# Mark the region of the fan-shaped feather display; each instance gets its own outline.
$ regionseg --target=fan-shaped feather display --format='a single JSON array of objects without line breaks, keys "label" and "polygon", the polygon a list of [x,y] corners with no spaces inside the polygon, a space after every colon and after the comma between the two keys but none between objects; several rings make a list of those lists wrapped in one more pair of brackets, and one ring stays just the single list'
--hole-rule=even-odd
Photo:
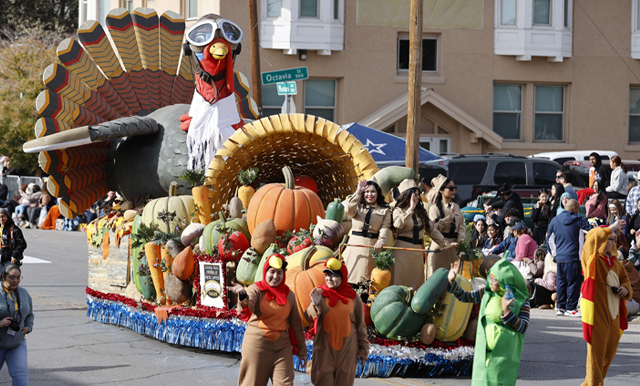
[{"label": "fan-shaped feather display", "polygon": [[[35,125],[36,140],[24,144],[25,152],[40,152],[39,163],[44,171],[51,174],[46,188],[59,199],[60,212],[69,219],[81,213],[110,190],[116,190],[127,197],[144,194],[154,197],[166,196],[171,182],[178,181],[180,194],[186,194],[188,186],[177,177],[187,169],[188,155],[186,144],[187,133],[181,130],[179,117],[188,112],[195,85],[191,56],[183,54],[182,45],[186,21],[179,15],[169,10],[159,17],[152,8],[137,8],[131,13],[123,8],[111,10],[106,19],[106,29],[96,21],[87,21],[80,27],[77,38],[64,39],[57,48],[58,61],[46,68],[43,77],[46,88],[37,98],[36,107],[41,117]],[[247,79],[240,73],[235,71],[234,82],[236,104],[240,118],[257,119],[257,107],[248,94]]]}]

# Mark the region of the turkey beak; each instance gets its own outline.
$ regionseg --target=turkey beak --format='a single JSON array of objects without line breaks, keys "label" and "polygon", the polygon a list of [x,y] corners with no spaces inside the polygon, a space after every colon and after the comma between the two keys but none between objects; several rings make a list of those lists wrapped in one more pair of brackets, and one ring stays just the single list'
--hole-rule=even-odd
[{"label": "turkey beak", "polygon": [[228,48],[226,44],[222,42],[217,42],[212,45],[209,49],[210,53],[213,58],[217,60],[221,60],[225,58],[228,53]]}]

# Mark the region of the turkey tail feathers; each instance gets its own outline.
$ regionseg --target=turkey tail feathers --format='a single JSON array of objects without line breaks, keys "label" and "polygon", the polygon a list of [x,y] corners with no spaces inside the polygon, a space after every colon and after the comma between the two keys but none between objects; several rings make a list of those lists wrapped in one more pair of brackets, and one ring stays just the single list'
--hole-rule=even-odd
[{"label": "turkey tail feathers", "polygon": [[[161,102],[162,107],[172,104],[172,99],[173,87],[179,64],[180,56],[182,49],[182,44],[185,28],[185,21],[180,15],[174,12],[166,11],[160,18],[160,68],[162,71],[160,72]],[[173,103],[185,103],[183,101]]]}]

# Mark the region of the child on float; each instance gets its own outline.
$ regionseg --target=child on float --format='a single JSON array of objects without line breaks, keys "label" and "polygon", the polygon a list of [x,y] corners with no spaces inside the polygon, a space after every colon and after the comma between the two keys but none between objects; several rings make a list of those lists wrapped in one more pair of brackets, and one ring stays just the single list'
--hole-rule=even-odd
[{"label": "child on float", "polygon": [[241,350],[242,354],[238,383],[241,386],[266,386],[270,378],[274,386],[288,386],[294,384],[293,354],[298,356],[303,367],[306,363],[307,353],[302,323],[297,307],[295,295],[285,283],[286,279],[285,271],[287,263],[281,254],[272,254],[265,263],[263,270],[263,280],[257,282],[245,289],[238,283],[229,289],[246,297],[240,304],[244,312],[250,312]]},{"label": "child on float", "polygon": [[310,294],[311,302],[304,315],[307,320],[312,323],[315,331],[313,350],[313,358],[307,369],[314,385],[322,385],[349,386],[354,384],[358,360],[363,366],[367,359],[369,351],[369,345],[364,317],[363,303],[360,298],[347,282],[348,272],[345,264],[332,257],[325,263],[324,276],[326,284],[313,289]]},{"label": "child on float", "polygon": [[[491,255],[484,259],[480,267],[480,273],[488,279],[486,287],[470,292],[463,291],[455,281],[459,268],[452,264],[448,276],[449,284],[447,291],[451,292],[460,301],[470,303],[481,303],[477,328],[472,375],[472,385],[515,385],[518,375],[525,333],[528,327],[530,310],[527,289],[524,278],[513,264],[496,255]],[[507,300],[505,291],[508,285],[515,298]]]}]

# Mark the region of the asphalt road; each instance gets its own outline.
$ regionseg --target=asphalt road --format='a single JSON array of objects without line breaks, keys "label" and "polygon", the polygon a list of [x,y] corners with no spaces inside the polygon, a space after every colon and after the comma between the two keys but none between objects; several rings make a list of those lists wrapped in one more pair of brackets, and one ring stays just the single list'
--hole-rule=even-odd
[{"label": "asphalt road", "polygon": [[[86,316],[87,250],[85,233],[31,230],[24,230],[29,246],[25,254],[29,257],[23,266],[23,280],[21,285],[29,291],[33,299],[35,318],[34,331],[28,337],[30,384],[35,386],[66,385],[159,385],[178,384],[236,385],[240,355],[186,348],[167,344],[120,327],[94,322]],[[555,316],[552,310],[536,310],[532,314],[532,322],[526,336],[521,365],[518,385],[576,385],[581,383],[585,373],[586,344],[582,339],[580,319]],[[640,378],[640,324],[632,323],[623,336],[606,381],[607,386],[625,386],[636,384]],[[463,378],[413,379],[357,379],[355,385],[426,385],[451,386],[470,385],[470,377]],[[296,385],[310,385],[310,378],[306,374],[296,373]],[[11,381],[5,366],[0,372],[0,385],[10,385]]]}]

